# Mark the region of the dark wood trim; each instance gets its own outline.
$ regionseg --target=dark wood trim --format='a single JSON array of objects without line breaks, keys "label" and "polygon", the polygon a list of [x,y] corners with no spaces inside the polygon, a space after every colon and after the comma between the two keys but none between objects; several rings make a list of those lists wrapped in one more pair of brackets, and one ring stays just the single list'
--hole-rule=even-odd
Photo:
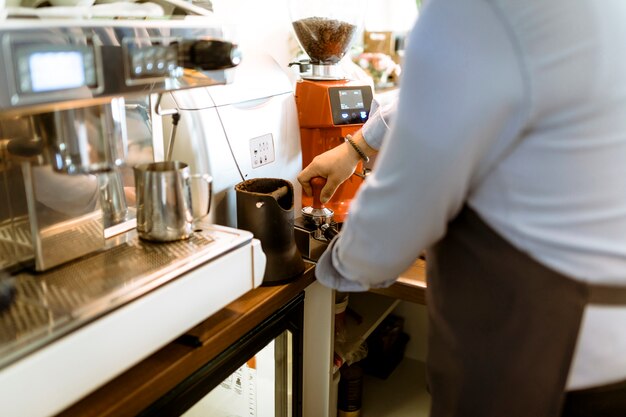
[{"label": "dark wood trim", "polygon": [[[273,340],[288,331],[292,334],[290,345],[292,354],[290,363],[292,364],[291,385],[293,395],[289,399],[286,395],[276,398],[276,405],[286,412],[291,405],[290,415],[297,417],[302,417],[302,386],[304,303],[305,293],[302,291],[281,307],[268,318],[231,345],[215,358],[197,370],[188,378],[142,412],[139,416],[147,417],[179,416],[193,406],[241,366]],[[286,383],[286,373],[280,381]],[[277,374],[276,383],[280,382]],[[285,350],[287,342],[285,338]]]},{"label": "dark wood trim", "polygon": [[112,416],[119,417],[136,415],[185,379],[202,366],[214,358],[272,314],[311,284],[315,280],[313,264],[307,263],[307,267],[302,276],[287,284],[257,288],[250,291],[186,333],[183,337],[169,344],[58,415],[63,417],[76,416],[84,417],[99,416]]},{"label": "dark wood trim", "polygon": [[[302,276],[287,284],[253,289],[158,351],[124,373],[62,412],[57,416],[68,417],[76,416],[85,417],[114,417],[135,416],[205,364],[216,357],[236,341],[263,321],[315,281],[314,264],[307,262],[307,267]],[[426,274],[425,261],[417,260],[390,288],[370,290],[374,292],[414,303],[425,304]]]}]

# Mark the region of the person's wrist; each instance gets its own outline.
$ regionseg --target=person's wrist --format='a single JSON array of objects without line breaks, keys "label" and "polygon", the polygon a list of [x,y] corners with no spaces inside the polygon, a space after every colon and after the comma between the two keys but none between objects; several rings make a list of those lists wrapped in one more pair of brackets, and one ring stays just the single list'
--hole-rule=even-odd
[{"label": "person's wrist", "polygon": [[368,142],[363,133],[364,133],[362,129],[355,132],[352,136],[353,140],[360,149],[364,152],[366,156],[370,157],[370,158],[374,156],[378,153],[377,149],[371,147]]},{"label": "person's wrist", "polygon": [[344,155],[341,160],[348,161],[352,167],[356,167],[357,164],[361,161],[361,157],[359,155],[352,146],[348,142],[344,140],[344,142],[341,146],[343,147]]},{"label": "person's wrist", "polygon": [[344,137],[345,141],[356,155],[357,155],[358,159],[364,161],[362,162],[367,163],[369,162],[369,158],[365,153],[354,140],[350,134],[349,134]]}]

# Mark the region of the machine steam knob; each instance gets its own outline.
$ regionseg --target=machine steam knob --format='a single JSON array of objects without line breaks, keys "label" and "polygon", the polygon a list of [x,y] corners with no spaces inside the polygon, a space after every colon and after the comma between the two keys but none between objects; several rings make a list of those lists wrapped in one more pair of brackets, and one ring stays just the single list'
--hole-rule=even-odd
[{"label": "machine steam knob", "polygon": [[236,67],[241,61],[241,52],[239,48],[236,44],[226,41],[211,39],[202,39],[184,42],[182,46],[182,67],[204,70],[221,70]]}]

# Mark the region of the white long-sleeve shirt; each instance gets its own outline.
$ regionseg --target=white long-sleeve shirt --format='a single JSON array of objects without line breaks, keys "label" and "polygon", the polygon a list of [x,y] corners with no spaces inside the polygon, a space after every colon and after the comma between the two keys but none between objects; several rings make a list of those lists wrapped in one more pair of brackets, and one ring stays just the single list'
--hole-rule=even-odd
[{"label": "white long-sleeve shirt", "polygon": [[382,104],[375,100],[372,103],[370,114],[370,119],[363,126],[361,130],[363,137],[366,142],[372,149],[379,150],[385,137],[389,131],[391,123],[395,114],[397,103],[397,97],[395,97],[387,102]]},{"label": "white long-sleeve shirt", "polygon": [[[543,264],[573,278],[591,282],[626,284],[626,2],[622,0],[525,0],[433,0],[423,10],[409,38],[398,105],[389,134],[381,148],[373,173],[361,188],[340,235],[317,264],[317,277],[324,284],[347,291],[363,290],[388,285],[414,261],[419,252],[444,236],[447,224],[466,203],[509,242]],[[626,307],[587,306],[568,382],[568,389],[578,389],[626,379]]]}]

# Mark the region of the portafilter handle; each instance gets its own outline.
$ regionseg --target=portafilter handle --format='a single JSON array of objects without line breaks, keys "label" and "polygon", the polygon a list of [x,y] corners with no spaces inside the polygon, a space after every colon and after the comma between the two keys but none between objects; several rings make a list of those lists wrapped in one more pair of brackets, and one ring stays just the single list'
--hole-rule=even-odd
[{"label": "portafilter handle", "polygon": [[302,212],[305,223],[311,227],[316,229],[314,237],[321,240],[325,239],[329,241],[338,234],[338,231],[334,225],[332,220],[334,213],[331,209],[325,207],[320,198],[321,192],[327,181],[326,178],[320,177],[313,177],[310,181],[313,199],[312,205],[302,209]]},{"label": "portafilter handle", "polygon": [[310,184],[312,189],[312,194],[313,198],[312,207],[315,209],[324,209],[325,207],[321,200],[321,192],[327,181],[326,178],[320,177],[314,177],[310,180]]}]

